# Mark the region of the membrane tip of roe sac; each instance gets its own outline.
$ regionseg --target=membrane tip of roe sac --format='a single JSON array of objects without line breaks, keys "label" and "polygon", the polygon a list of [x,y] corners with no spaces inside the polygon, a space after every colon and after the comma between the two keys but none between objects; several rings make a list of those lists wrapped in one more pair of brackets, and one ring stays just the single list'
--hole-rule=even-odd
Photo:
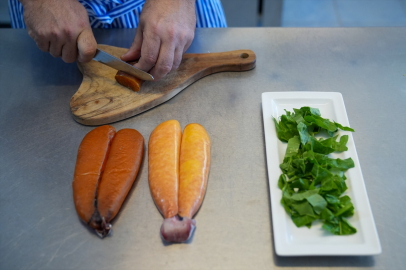
[{"label": "membrane tip of roe sac", "polygon": [[110,223],[106,223],[106,222],[103,216],[102,221],[102,228],[101,230],[97,230],[97,228],[95,231],[98,236],[103,239],[105,237],[111,234],[112,230],[112,225]]},{"label": "membrane tip of roe sac", "polygon": [[173,216],[175,217],[165,219],[162,224],[160,232],[161,239],[166,242],[180,243],[188,241],[192,236],[196,227],[196,221],[187,217],[181,218],[177,216]]}]

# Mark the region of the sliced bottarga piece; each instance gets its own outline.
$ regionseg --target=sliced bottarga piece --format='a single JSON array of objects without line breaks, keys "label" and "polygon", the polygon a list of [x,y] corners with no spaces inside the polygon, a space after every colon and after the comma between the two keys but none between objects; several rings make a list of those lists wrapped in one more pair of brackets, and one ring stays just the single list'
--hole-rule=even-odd
[{"label": "sliced bottarga piece", "polygon": [[140,90],[141,86],[144,81],[141,79],[137,78],[134,76],[123,71],[118,71],[115,76],[116,81],[120,84],[136,92],[137,92]]},{"label": "sliced bottarga piece", "polygon": [[[129,88],[129,89],[134,91],[137,92],[140,90],[141,86],[144,81],[130,74],[120,70],[116,73],[115,78],[117,82],[125,87]],[[132,62],[128,62],[128,64],[133,65],[139,61],[134,61]]]}]

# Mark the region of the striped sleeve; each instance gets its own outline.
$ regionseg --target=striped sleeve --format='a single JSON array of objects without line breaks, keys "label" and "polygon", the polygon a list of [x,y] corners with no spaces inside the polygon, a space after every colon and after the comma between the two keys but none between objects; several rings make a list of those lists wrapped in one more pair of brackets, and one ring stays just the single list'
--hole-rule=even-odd
[{"label": "striped sleeve", "polygon": [[222,5],[220,0],[196,0],[196,16],[197,20],[196,27],[203,27],[207,28],[220,27],[227,27],[226,19],[225,16]]},{"label": "striped sleeve", "polygon": [[[89,21],[92,28],[136,28],[138,25],[140,16],[145,0],[77,0],[83,5],[87,11],[89,16]],[[220,0],[196,0],[196,18],[197,20],[196,27],[227,27],[225,16]],[[9,4],[9,10],[11,21],[12,28],[26,28],[24,21],[22,4],[17,0],[8,0]]]},{"label": "striped sleeve", "polygon": [[23,7],[21,3],[17,0],[8,0],[8,4],[10,19],[11,24],[12,28],[26,28],[26,26],[24,22],[23,13]]}]

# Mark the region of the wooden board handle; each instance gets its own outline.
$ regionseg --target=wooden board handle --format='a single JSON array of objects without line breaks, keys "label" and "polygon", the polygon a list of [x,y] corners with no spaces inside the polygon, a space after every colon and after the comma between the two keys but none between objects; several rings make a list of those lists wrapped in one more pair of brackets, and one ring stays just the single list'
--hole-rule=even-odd
[{"label": "wooden board handle", "polygon": [[[167,101],[191,84],[203,77],[214,73],[226,71],[246,71],[255,68],[256,57],[254,52],[250,50],[237,50],[228,52],[195,54],[184,54],[182,61],[179,67],[176,71],[170,73],[162,79],[156,82],[146,81],[143,83],[139,92],[134,92],[124,87],[117,83],[114,77],[117,71],[111,68],[94,61],[87,63],[78,63],[79,69],[84,75],[82,83],[78,90],[71,99],[70,107],[74,118],[77,122],[87,125],[100,125],[115,122],[141,113]],[[127,51],[127,49],[104,45],[97,46],[106,52],[118,57]]]},{"label": "wooden board handle", "polygon": [[256,60],[256,56],[254,52],[250,50],[237,50],[233,51],[216,53],[194,54],[185,54],[183,58],[182,63],[188,63],[190,60],[192,66],[194,66],[199,69],[208,69],[207,75],[217,72],[228,71],[245,71],[253,69],[255,66]]}]

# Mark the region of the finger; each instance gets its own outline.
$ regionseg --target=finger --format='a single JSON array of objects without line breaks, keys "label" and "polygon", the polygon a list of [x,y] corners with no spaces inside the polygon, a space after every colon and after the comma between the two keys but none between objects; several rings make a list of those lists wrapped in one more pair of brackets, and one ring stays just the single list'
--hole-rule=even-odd
[{"label": "finger", "polygon": [[50,48],[50,43],[47,39],[47,41],[36,41],[36,44],[39,49],[44,52],[49,52]]},{"label": "finger", "polygon": [[76,41],[71,41],[63,46],[62,49],[62,60],[67,63],[71,63],[75,61],[78,55],[78,50],[76,45]]},{"label": "finger", "polygon": [[143,34],[141,28],[142,27],[138,27],[136,31],[136,36],[135,34],[134,40],[130,48],[125,54],[121,56],[121,60],[128,62],[129,61],[134,60],[138,60],[141,56],[141,48],[143,40]]},{"label": "finger", "polygon": [[63,46],[66,42],[66,40],[63,35],[61,31],[58,31],[60,30],[56,28],[52,28],[50,32],[46,35],[44,37],[45,40],[48,39],[50,43],[49,49],[49,53],[54,57],[61,57],[62,55],[62,48]]},{"label": "finger", "polygon": [[185,35],[184,44],[183,53],[185,53],[192,43],[194,39],[194,33],[195,35],[194,30],[193,32],[189,32],[189,33]]},{"label": "finger", "polygon": [[96,52],[97,47],[97,43],[92,32],[91,28],[89,27],[90,28],[85,28],[79,35],[77,39],[78,57],[79,58],[77,58],[79,62],[87,62],[91,61],[94,56]]},{"label": "finger", "polygon": [[50,44],[50,39],[42,35],[40,35],[35,31],[28,27],[28,35],[35,41],[37,46],[40,50],[45,52],[49,52]]},{"label": "finger", "polygon": [[150,72],[150,74],[154,77],[155,81],[160,79],[169,73],[172,69],[172,68],[174,61],[175,46],[171,43],[164,43],[161,47],[160,49],[159,56],[158,60],[155,66]]},{"label": "finger", "polygon": [[140,58],[138,63],[134,65],[134,66],[147,72],[153,68],[157,61],[161,44],[160,40],[158,36],[153,36],[147,37],[144,32],[143,39],[143,40],[141,48],[141,58]]},{"label": "finger", "polygon": [[179,67],[181,63],[184,50],[185,49],[176,48],[174,53],[174,57],[172,69],[171,71],[173,71],[179,68]]},{"label": "finger", "polygon": [[36,35],[34,31],[30,29],[28,29],[28,35],[35,41],[37,46],[41,51],[48,52],[50,44],[48,39],[40,38]]},{"label": "finger", "polygon": [[63,44],[59,42],[57,41],[59,40],[53,40],[55,41],[51,41],[50,44],[49,50],[50,54],[54,57],[61,57],[62,55],[62,50]]},{"label": "finger", "polygon": [[185,53],[190,46],[193,40],[193,37],[187,41],[183,49],[183,53]]}]

